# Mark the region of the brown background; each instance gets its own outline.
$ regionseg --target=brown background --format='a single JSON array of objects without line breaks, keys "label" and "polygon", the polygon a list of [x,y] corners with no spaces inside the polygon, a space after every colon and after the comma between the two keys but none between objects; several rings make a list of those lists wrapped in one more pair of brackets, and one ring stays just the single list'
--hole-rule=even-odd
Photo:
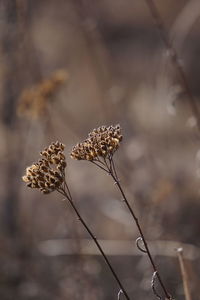
[{"label": "brown background", "polygon": [[[55,193],[44,197],[37,191],[27,189],[21,178],[27,166],[38,159],[40,151],[52,141],[58,140],[66,144],[67,170],[67,179],[76,203],[84,217],[103,245],[132,299],[154,299],[150,285],[152,271],[148,259],[136,248],[135,243],[138,233],[110,178],[89,163],[72,161],[69,156],[72,146],[86,137],[88,132],[97,126],[120,123],[123,129],[123,141],[115,159],[122,184],[131,203],[140,219],[160,271],[169,290],[179,300],[184,299],[181,275],[175,247],[183,246],[189,277],[189,283],[193,299],[199,299],[200,254],[199,249],[200,244],[199,233],[200,223],[199,212],[200,140],[185,90],[181,85],[175,66],[170,63],[168,52],[163,45],[145,1],[115,0],[98,1],[84,0],[44,0],[40,1],[10,0],[0,0],[0,58],[0,135],[1,184],[0,189],[0,298],[6,300],[17,299],[49,300],[80,299],[84,300],[117,299],[118,287],[95,247],[67,204]],[[199,28],[200,1],[186,1],[160,0],[155,2],[178,52],[188,80],[197,101],[199,100],[200,52]],[[70,77],[46,100],[44,109],[41,114],[35,115],[30,106],[27,113],[18,114],[23,92],[31,88],[35,89],[59,70],[65,70]]]}]

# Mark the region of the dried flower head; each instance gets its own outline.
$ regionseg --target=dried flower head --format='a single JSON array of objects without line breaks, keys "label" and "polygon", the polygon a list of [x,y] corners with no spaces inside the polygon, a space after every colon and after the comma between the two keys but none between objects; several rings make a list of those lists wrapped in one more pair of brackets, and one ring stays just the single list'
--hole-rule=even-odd
[{"label": "dried flower head", "polygon": [[19,102],[17,111],[19,116],[23,116],[37,118],[43,115],[44,115],[49,103],[53,98],[60,87],[64,82],[66,82],[69,77],[68,73],[64,70],[58,70],[52,74],[50,78],[44,80],[38,84],[28,89],[23,90],[23,91],[19,99]]},{"label": "dried flower head", "polygon": [[41,193],[47,194],[59,189],[63,183],[65,179],[65,173],[66,163],[65,156],[63,152],[65,147],[62,143],[56,142],[50,145],[49,147],[44,149],[40,154],[42,158],[38,162],[34,163],[26,169],[26,175],[22,177],[23,181],[26,182],[28,187],[40,189]]},{"label": "dried flower head", "polygon": [[88,137],[84,142],[80,143],[73,147],[71,154],[71,158],[79,160],[85,160],[92,161],[99,158],[100,157],[106,158],[111,157],[118,148],[120,143],[122,140],[121,128],[120,125],[112,126],[113,125],[106,127],[107,126],[102,126],[96,129],[95,129],[90,133],[89,133]]}]

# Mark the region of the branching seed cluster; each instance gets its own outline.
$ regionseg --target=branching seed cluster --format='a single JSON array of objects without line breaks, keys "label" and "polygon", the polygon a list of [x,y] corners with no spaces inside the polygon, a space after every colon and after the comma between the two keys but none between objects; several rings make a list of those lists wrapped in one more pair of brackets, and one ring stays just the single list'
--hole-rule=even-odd
[{"label": "branching seed cluster", "polygon": [[112,126],[112,125],[108,127],[104,126],[102,126],[92,131],[92,132],[88,134],[88,137],[84,142],[80,143],[73,147],[71,154],[71,158],[79,160],[86,160],[91,161],[98,160],[98,158],[103,157],[104,159],[109,157],[113,155],[116,150],[118,149],[119,145],[122,140],[121,128],[120,125]]},{"label": "branching seed cluster", "polygon": [[44,149],[40,154],[43,157],[39,161],[26,168],[26,175],[22,177],[23,181],[26,182],[28,187],[40,189],[41,193],[48,194],[56,190],[61,186],[65,179],[64,170],[65,172],[66,164],[65,156],[63,152],[65,147],[63,143],[55,142],[50,145],[49,147]]},{"label": "branching seed cluster", "polygon": [[[113,155],[118,148],[122,139],[121,129],[120,125],[112,126],[101,126],[89,133],[87,139],[73,147],[71,154],[71,158],[78,160],[86,160],[91,162],[105,171],[111,176],[117,186],[130,213],[138,229],[140,236],[136,241],[136,244],[139,250],[147,254],[154,271],[151,285],[155,296],[159,299],[161,299],[160,295],[157,292],[155,286],[155,279],[158,279],[167,299],[172,300],[172,298],[167,291],[158,272],[142,230],[134,211],[131,207],[120,184],[114,164]],[[81,216],[75,205],[66,181],[65,178],[65,174],[66,162],[64,152],[65,146],[59,142],[55,142],[41,152],[40,151],[41,159],[26,169],[26,175],[22,177],[23,181],[27,183],[27,187],[39,189],[43,194],[48,194],[56,190],[68,200],[80,221],[92,238],[106,262],[115,278],[120,286],[120,290],[118,294],[118,300],[123,292],[125,298],[128,300],[130,299],[127,293],[109,261],[99,243]],[[142,247],[140,246],[139,242],[142,242]]]}]

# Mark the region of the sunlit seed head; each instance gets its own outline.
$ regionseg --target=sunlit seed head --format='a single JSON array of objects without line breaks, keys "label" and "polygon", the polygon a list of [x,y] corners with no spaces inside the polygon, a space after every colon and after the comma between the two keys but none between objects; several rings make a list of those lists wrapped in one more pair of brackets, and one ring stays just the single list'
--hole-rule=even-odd
[{"label": "sunlit seed head", "polygon": [[108,156],[112,156],[117,149],[118,149],[119,145],[122,140],[121,129],[120,125],[112,126],[112,125],[108,127],[104,126],[99,127],[88,134],[88,137],[84,142],[80,143],[73,147],[71,154],[71,158],[79,160],[87,160],[92,161],[99,157],[107,158]]},{"label": "sunlit seed head", "polygon": [[57,143],[52,143],[49,147],[39,153],[42,157],[38,162],[26,168],[26,175],[23,176],[22,179],[27,185],[27,186],[31,188],[35,188],[39,189],[42,193],[47,194],[52,192],[62,186],[64,179],[64,173],[66,166],[65,156],[63,152],[65,147],[63,143],[55,142]]}]

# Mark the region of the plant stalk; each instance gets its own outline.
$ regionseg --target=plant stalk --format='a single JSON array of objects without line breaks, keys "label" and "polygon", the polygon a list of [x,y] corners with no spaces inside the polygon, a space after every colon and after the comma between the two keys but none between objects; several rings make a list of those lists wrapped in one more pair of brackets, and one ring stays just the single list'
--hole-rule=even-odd
[{"label": "plant stalk", "polygon": [[181,80],[183,86],[188,97],[188,101],[191,108],[191,110],[196,120],[197,125],[199,132],[200,130],[200,114],[198,106],[194,97],[190,86],[184,70],[179,58],[176,50],[173,46],[173,45],[165,28],[164,25],[163,21],[153,0],[145,0],[156,26],[159,32],[161,38],[166,48],[169,52],[171,61],[178,73]]},{"label": "plant stalk", "polygon": [[113,173],[114,172],[110,172],[110,174],[118,188],[123,198],[123,200],[128,208],[134,220],[139,232],[145,247],[146,251],[154,271],[157,275],[157,277],[162,288],[167,299],[171,300],[172,299],[167,290],[164,284],[158,271],[155,263],[153,259],[149,249],[148,244],[145,238],[140,224],[131,206],[130,205],[118,179],[117,179]]},{"label": "plant stalk", "polygon": [[191,294],[189,286],[189,279],[185,264],[183,256],[183,250],[182,248],[178,248],[177,250],[178,258],[180,266],[182,278],[184,291],[185,296],[185,300],[192,300]]},{"label": "plant stalk", "polygon": [[103,257],[110,270],[117,282],[119,286],[127,300],[130,300],[130,298],[127,293],[120,280],[118,276],[112,266],[106,255],[103,250],[97,239],[88,226],[84,220],[81,216],[73,201],[73,200],[70,194],[68,195],[64,188],[59,190],[59,191],[62,195],[66,197],[70,204],[77,216],[79,221],[80,221],[92,239],[96,245]]}]

